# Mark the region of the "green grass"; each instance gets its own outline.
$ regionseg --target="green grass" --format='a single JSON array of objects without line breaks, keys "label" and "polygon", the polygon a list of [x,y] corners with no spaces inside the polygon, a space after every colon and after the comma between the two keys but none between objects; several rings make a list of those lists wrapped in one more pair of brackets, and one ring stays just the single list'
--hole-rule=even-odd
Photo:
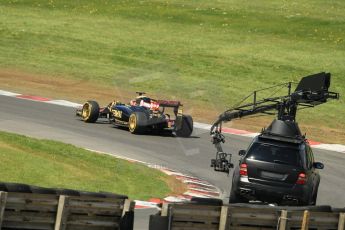
[{"label": "green grass", "polygon": [[146,199],[154,197],[163,197],[170,193],[171,191],[165,182],[167,176],[156,170],[151,169],[144,165],[132,163],[109,156],[93,153],[77,147],[50,140],[40,140],[4,132],[0,132],[0,177],[2,182],[15,182],[48,187],[55,187],[75,189],[90,191],[104,191],[127,195],[132,199]]},{"label": "green grass", "polygon": [[[55,77],[64,76],[134,90],[143,90],[166,96],[173,96],[210,104],[214,109],[222,110],[236,102],[252,90],[273,84],[293,80],[298,81],[299,77],[321,71],[330,71],[333,75],[332,90],[345,94],[345,40],[345,1],[341,0],[291,0],[278,1],[268,0],[252,1],[248,0],[188,1],[141,1],[81,0],[77,1],[1,0],[0,5],[0,66],[4,68],[16,68],[39,73],[46,73]],[[321,106],[312,112],[301,112],[299,116],[302,122],[308,124],[318,124],[338,129],[345,130],[344,99]]]}]

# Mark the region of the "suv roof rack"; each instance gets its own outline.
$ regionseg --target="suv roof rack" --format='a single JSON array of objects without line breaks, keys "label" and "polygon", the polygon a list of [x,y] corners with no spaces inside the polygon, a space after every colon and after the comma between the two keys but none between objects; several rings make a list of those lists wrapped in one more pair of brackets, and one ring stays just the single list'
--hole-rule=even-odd
[{"label": "suv roof rack", "polygon": [[268,139],[277,140],[295,143],[300,143],[306,141],[305,136],[302,135],[299,127],[297,122],[290,121],[286,121],[274,119],[267,129],[263,129],[260,135],[258,136],[261,138]]}]

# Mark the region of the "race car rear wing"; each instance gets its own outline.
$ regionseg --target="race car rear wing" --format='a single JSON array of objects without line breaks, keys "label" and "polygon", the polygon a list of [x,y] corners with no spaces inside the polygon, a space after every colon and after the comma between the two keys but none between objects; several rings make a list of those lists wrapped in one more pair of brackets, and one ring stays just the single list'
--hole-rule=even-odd
[{"label": "race car rear wing", "polygon": [[158,103],[160,107],[178,107],[182,106],[181,102],[179,101],[163,100],[157,100],[157,104]]},{"label": "race car rear wing", "polygon": [[175,116],[175,128],[177,129],[181,129],[183,120],[183,106],[180,101],[164,100],[157,100],[157,102],[159,105],[163,110],[164,113],[165,108],[173,108],[173,112]]}]

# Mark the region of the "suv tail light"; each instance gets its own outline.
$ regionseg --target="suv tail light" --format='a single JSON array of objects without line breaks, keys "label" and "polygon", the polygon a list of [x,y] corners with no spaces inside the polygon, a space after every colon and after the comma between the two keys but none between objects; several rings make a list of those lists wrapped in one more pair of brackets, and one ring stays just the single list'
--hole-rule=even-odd
[{"label": "suv tail light", "polygon": [[240,168],[239,172],[241,176],[248,176],[247,169],[247,164],[244,163],[240,165]]},{"label": "suv tail light", "polygon": [[307,177],[305,173],[300,173],[296,182],[296,184],[303,185],[306,183],[307,179]]}]

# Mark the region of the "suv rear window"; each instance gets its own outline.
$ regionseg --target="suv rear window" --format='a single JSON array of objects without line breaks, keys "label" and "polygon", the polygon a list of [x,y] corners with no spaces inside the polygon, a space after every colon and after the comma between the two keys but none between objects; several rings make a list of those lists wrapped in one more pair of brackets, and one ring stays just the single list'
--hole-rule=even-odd
[{"label": "suv rear window", "polygon": [[246,158],[249,159],[255,160],[275,163],[279,164],[283,164],[297,166],[302,166],[299,154],[299,150],[300,149],[291,147],[274,145],[270,144],[262,143],[254,143],[248,151]]}]

